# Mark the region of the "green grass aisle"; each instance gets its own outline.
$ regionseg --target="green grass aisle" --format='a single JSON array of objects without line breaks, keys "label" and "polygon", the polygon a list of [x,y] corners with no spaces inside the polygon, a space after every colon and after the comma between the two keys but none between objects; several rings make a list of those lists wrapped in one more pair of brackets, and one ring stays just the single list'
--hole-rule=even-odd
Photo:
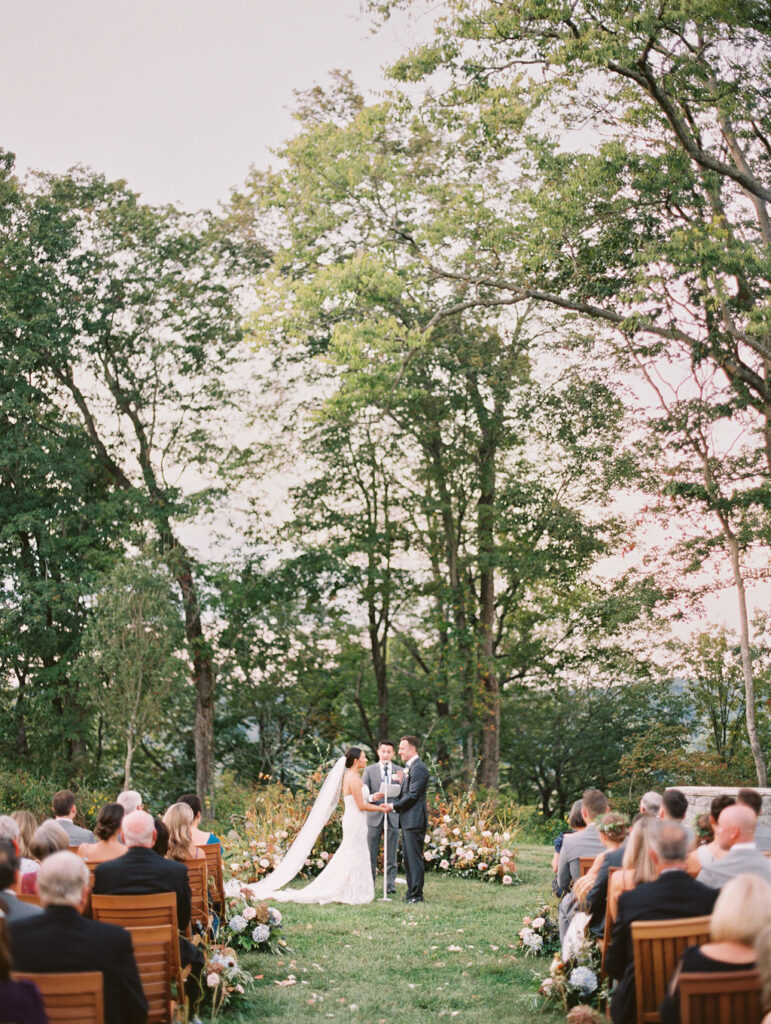
[{"label": "green grass aisle", "polygon": [[[227,1022],[275,1024],[335,1021],[356,1024],[417,1024],[442,1019],[460,1024],[517,1024],[535,1017],[533,995],[538,988],[533,974],[546,975],[550,959],[525,957],[516,945],[523,915],[532,913],[549,893],[551,849],[540,846],[519,846],[519,885],[508,887],[427,875],[426,904],[407,907],[399,897],[391,903],[376,902],[366,907],[279,905],[284,917],[284,936],[292,952],[278,957],[261,955],[242,958],[243,965],[265,978],[258,982],[251,1004],[225,1016]],[[558,1020],[561,1016],[550,1013],[537,1016],[543,1021]]]}]

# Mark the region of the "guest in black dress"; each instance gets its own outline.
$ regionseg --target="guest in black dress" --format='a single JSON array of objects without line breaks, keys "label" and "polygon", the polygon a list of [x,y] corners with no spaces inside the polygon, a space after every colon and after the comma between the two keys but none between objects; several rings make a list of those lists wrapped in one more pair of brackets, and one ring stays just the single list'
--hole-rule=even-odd
[{"label": "guest in black dress", "polygon": [[10,979],[11,961],[6,927],[3,901],[0,898],[0,953],[0,1024],[7,1024],[7,1022],[24,1022],[24,1024],[48,1024],[48,1020],[41,997],[36,986],[30,981],[15,981]]},{"label": "guest in black dress", "polygon": [[771,917],[771,885],[758,876],[743,874],[734,878],[723,887],[713,909],[710,927],[710,942],[700,946],[688,947],[684,952],[669,986],[669,992],[659,1009],[662,1024],[680,1024],[679,977],[681,973],[708,973],[751,970],[756,966],[755,940]]}]

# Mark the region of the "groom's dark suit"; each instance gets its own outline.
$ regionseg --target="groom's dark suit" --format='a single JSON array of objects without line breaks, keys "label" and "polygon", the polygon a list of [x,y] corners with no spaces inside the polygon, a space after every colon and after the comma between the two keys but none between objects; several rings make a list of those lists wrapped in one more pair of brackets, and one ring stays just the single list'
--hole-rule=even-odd
[{"label": "groom's dark suit", "polygon": [[407,898],[422,900],[424,879],[424,845],[427,821],[426,791],[429,779],[429,771],[418,756],[404,770],[406,776],[402,783],[402,794],[392,804],[394,810],[399,814],[402,840],[402,853],[408,885]]}]

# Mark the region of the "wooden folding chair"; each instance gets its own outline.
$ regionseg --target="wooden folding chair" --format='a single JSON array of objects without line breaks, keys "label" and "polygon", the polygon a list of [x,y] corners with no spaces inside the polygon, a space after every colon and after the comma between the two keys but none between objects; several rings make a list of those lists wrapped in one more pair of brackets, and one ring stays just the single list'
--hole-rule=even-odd
[{"label": "wooden folding chair", "polygon": [[149,1005],[148,1024],[169,1024],[174,1020],[175,1004],[172,992],[172,983],[176,982],[178,989],[178,999],[182,999],[182,975],[180,967],[179,944],[178,937],[170,924],[150,927],[128,927],[132,940],[133,948],[143,990]]},{"label": "wooden folding chair", "polygon": [[11,977],[15,980],[25,980],[33,982],[38,989],[43,1001],[49,1024],[105,1024],[103,988],[103,974],[98,972],[42,973],[12,972]]},{"label": "wooden folding chair", "polygon": [[150,927],[160,925],[171,925],[176,936],[179,931],[177,917],[177,909],[176,894],[171,892],[137,895],[106,895],[92,894],[91,899],[93,918],[97,920],[119,925],[126,928],[139,927]]},{"label": "wooden folding chair", "polygon": [[602,980],[605,976],[604,966],[606,954],[609,947],[614,919],[610,912],[610,902],[609,898],[611,881],[613,874],[624,869],[620,866],[611,866],[608,870],[606,897],[606,907],[603,937],[598,943],[602,955],[600,976]]},{"label": "wooden folding chair", "polygon": [[680,1024],[759,1024],[762,1017],[760,998],[761,986],[758,971],[753,969],[742,971],[730,971],[711,973],[681,973],[679,978],[680,1010]]},{"label": "wooden folding chair", "polygon": [[692,945],[701,945],[709,940],[710,915],[690,918],[632,922],[631,931],[633,950],[638,1024],[659,1024],[658,1007],[666,993],[669,981],[685,948]]},{"label": "wooden folding chair", "polygon": [[191,927],[201,926],[204,933],[208,932],[211,923],[208,908],[207,865],[208,861],[204,858],[188,859],[182,862],[187,866],[191,895]]},{"label": "wooden folding chair", "polygon": [[579,861],[579,877],[582,877],[588,873],[594,862],[596,855],[591,855],[587,856],[580,856]]},{"label": "wooden folding chair", "polygon": [[226,907],[225,902],[222,856],[222,849],[220,843],[211,843],[199,847],[205,854],[207,866],[207,873],[209,881],[209,891],[211,895],[213,904],[220,918],[224,917]]}]

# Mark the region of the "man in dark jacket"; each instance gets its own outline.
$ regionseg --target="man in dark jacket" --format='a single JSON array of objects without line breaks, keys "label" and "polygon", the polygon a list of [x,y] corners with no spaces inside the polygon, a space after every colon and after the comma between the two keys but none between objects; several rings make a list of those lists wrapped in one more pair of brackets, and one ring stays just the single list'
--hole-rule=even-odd
[{"label": "man in dark jacket", "polygon": [[45,911],[39,915],[11,922],[9,928],[14,969],[21,972],[47,973],[97,971],[103,973],[105,1024],[146,1024],[148,1005],[142,989],[129,933],[121,927],[81,917],[81,912],[87,901],[89,874],[85,863],[73,853],[61,851],[48,857],[41,865],[38,875],[38,891]]},{"label": "man in dark jacket", "polygon": [[[121,830],[122,838],[129,851],[122,856],[102,863],[95,868],[93,890],[95,895],[136,895],[170,892],[176,894],[178,926],[181,931],[186,930],[191,918],[191,892],[186,864],[159,856],[152,848],[156,838],[153,817],[144,811],[138,810],[124,817]],[[204,961],[200,948],[180,935],[180,955],[182,965],[193,967],[186,986],[188,997],[194,1006],[200,997],[200,979]]]},{"label": "man in dark jacket", "polygon": [[689,841],[686,829],[678,822],[663,820],[658,823],[652,836],[651,854],[658,871],[658,879],[621,894],[619,901],[618,918],[615,922],[605,964],[606,973],[619,981],[613,993],[611,1003],[611,1016],[614,1024],[633,1024],[636,1017],[636,1000],[631,925],[633,921],[663,920],[707,915],[711,914],[718,892],[692,879],[685,870]]},{"label": "man in dark jacket", "polygon": [[391,808],[399,814],[402,843],[402,852],[408,888],[405,901],[409,903],[423,902],[424,868],[424,847],[427,819],[426,791],[429,779],[429,771],[418,755],[419,741],[417,737],[410,735],[401,737],[398,754],[405,764],[401,781],[401,794],[393,803]]}]

